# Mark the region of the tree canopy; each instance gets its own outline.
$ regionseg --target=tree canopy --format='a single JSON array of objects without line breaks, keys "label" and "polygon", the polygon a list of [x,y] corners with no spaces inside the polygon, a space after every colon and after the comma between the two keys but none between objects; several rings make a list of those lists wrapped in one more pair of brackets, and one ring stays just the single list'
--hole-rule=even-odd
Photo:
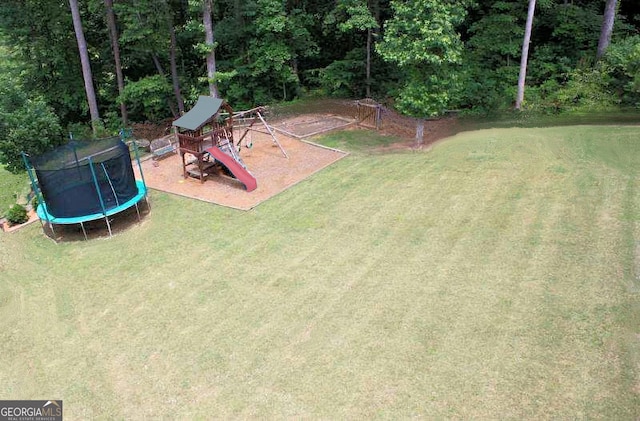
[{"label": "tree canopy", "polygon": [[[77,0],[77,7],[85,38],[101,125],[112,131],[129,121],[161,120],[175,116],[215,86],[220,96],[239,108],[290,100],[310,92],[354,98],[370,96],[409,115],[421,118],[435,116],[452,109],[478,113],[499,112],[514,107],[528,3],[520,0],[351,0],[338,2],[325,0],[223,0],[214,2],[199,0]],[[640,104],[638,49],[640,4],[631,0],[540,0],[531,34],[526,78],[527,96],[521,107],[555,113],[577,108],[636,107]],[[40,108],[59,122],[54,131],[91,122],[82,68],[69,1],[53,2],[42,0],[5,0],[0,3],[0,41],[11,50],[11,61],[20,68],[4,75],[32,111]],[[0,101],[4,117],[17,112],[4,101]],[[2,151],[0,157],[7,163],[9,152]],[[5,117],[4,126],[16,119]]]}]

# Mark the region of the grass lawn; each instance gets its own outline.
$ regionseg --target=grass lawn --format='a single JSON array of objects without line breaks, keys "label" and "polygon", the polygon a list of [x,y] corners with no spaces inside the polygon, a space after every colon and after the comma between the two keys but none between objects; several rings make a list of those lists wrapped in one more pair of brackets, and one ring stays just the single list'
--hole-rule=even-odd
[{"label": "grass lawn", "polygon": [[[578,126],[540,129],[495,129],[464,133],[440,143],[430,151],[383,154],[355,153],[247,213],[155,192],[151,196],[152,210],[142,223],[110,239],[55,244],[42,235],[39,223],[0,237],[0,398],[5,399],[64,399],[65,419],[148,419],[275,418],[352,419],[421,417],[428,419],[636,419],[640,414],[640,202],[638,172],[640,165],[640,127]],[[331,145],[356,144],[359,139],[330,139]]]}]

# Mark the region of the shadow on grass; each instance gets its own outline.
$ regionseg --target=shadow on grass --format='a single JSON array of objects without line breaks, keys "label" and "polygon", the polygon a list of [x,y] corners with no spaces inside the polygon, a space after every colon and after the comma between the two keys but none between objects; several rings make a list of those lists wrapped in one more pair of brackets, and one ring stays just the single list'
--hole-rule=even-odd
[{"label": "shadow on grass", "polygon": [[[91,221],[84,222],[84,229],[86,233],[86,239],[81,224],[61,225],[55,224],[52,230],[49,224],[43,223],[42,227],[45,235],[56,242],[76,242],[89,240],[110,238],[109,228],[104,218]],[[139,217],[135,206],[127,209],[122,212],[108,217],[111,233],[114,236],[127,231],[136,225],[145,221],[150,212],[150,206],[147,200],[142,200],[138,203]]]},{"label": "shadow on grass", "polygon": [[525,111],[520,112],[516,111],[497,115],[483,116],[462,116],[457,119],[459,127],[459,131],[465,131],[494,128],[509,128],[514,127],[531,128],[561,126],[582,125],[605,125],[609,124],[622,125],[631,125],[640,124],[640,110],[624,110],[626,111],[606,112],[573,112],[554,115],[534,113]]}]

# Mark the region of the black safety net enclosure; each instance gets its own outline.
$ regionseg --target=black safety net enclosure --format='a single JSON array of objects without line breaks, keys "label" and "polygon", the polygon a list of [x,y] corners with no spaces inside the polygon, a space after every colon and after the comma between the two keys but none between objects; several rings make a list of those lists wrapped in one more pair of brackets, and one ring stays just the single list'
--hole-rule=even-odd
[{"label": "black safety net enclosure", "polygon": [[87,141],[74,141],[39,156],[29,158],[36,173],[40,189],[50,215],[59,218],[70,218],[102,213],[117,207],[133,198],[138,192],[130,156],[129,147],[121,141],[119,136],[97,140]]}]

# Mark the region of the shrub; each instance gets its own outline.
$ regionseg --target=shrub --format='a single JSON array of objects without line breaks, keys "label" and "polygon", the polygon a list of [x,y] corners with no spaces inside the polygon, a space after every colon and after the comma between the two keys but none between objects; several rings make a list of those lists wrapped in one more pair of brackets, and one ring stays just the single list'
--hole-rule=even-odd
[{"label": "shrub", "polygon": [[172,88],[170,84],[164,76],[156,75],[154,76],[147,76],[136,81],[129,81],[126,85],[122,96],[118,98],[118,102],[123,100],[128,104],[130,117],[145,120],[157,121],[165,117],[167,100],[172,95]]},{"label": "shrub", "polygon": [[31,205],[33,210],[36,211],[39,203],[37,193],[36,196],[35,194],[31,200]]},{"label": "shrub", "polygon": [[640,105],[640,36],[634,36],[611,44],[606,54],[605,60],[608,65],[608,69],[612,77],[610,87],[621,95],[623,104],[628,105],[636,106]]},{"label": "shrub", "polygon": [[16,204],[9,208],[6,216],[8,221],[13,225],[21,224],[27,222],[28,220],[27,212],[24,206]]},{"label": "shrub", "polygon": [[567,75],[568,81],[555,92],[549,95],[547,100],[555,104],[559,109],[567,111],[601,111],[613,109],[620,103],[615,93],[609,88],[610,76],[604,67],[597,68],[577,69]]}]

